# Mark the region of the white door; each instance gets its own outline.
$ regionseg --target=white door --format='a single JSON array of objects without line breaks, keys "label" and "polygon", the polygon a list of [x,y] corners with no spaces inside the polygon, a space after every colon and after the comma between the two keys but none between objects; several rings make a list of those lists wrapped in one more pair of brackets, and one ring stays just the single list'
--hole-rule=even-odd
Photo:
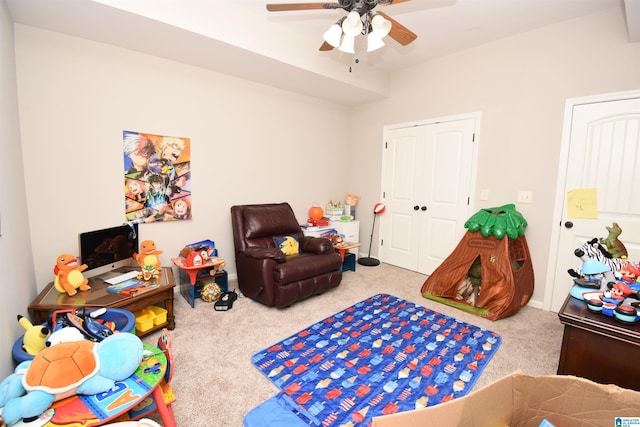
[{"label": "white door", "polygon": [[383,199],[387,210],[380,217],[380,258],[384,262],[429,275],[453,250],[465,232],[464,225],[470,214],[470,198],[475,156],[474,140],[476,124],[475,117],[386,130],[385,135],[385,146],[383,156]]},{"label": "white door", "polygon": [[[571,120],[565,182],[563,192],[564,198],[559,233],[557,258],[550,310],[559,311],[573,283],[567,271],[571,268],[580,268],[582,263],[574,254],[575,249],[595,237],[608,237],[606,228],[616,221],[623,230],[619,238],[628,250],[630,261],[640,261],[640,97],[628,99],[574,105],[567,120]],[[572,217],[566,196],[571,190],[597,187],[597,218],[583,219]]]}]

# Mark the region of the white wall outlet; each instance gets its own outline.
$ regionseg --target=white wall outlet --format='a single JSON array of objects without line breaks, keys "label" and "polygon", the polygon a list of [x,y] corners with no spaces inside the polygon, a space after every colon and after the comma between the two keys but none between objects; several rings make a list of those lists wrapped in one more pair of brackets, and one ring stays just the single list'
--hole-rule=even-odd
[{"label": "white wall outlet", "polygon": [[480,199],[481,201],[485,201],[489,200],[489,190],[487,189],[482,189],[480,192]]},{"label": "white wall outlet", "polygon": [[532,192],[530,191],[526,191],[520,190],[518,193],[518,199],[517,199],[519,203],[531,203],[533,202],[532,197]]}]

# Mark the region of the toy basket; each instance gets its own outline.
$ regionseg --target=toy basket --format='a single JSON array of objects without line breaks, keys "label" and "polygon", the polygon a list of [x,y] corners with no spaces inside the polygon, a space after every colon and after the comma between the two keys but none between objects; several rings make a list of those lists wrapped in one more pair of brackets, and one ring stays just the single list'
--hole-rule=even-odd
[{"label": "toy basket", "polygon": [[[135,316],[129,311],[123,309],[113,308],[107,308],[105,313],[99,317],[100,319],[108,322],[114,322],[116,326],[116,331],[135,333]],[[26,352],[22,348],[22,343],[24,335],[21,335],[15,342],[12,348],[12,358],[18,363],[28,360],[32,360],[34,356]],[[88,310],[87,315],[91,313],[93,310]]]}]

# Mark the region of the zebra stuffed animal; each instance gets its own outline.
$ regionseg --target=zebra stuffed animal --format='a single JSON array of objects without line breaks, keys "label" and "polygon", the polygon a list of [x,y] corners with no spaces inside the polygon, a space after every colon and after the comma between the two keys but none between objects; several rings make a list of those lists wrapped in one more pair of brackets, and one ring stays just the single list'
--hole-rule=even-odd
[{"label": "zebra stuffed animal", "polygon": [[[598,238],[593,238],[593,239],[585,243],[574,251],[574,254],[584,262],[589,259],[594,259],[606,265],[610,270],[610,277],[608,274],[604,277],[609,281],[615,281],[615,273],[620,271],[627,261],[623,258],[614,258],[599,242]],[[582,277],[581,269],[569,269],[568,272],[571,277],[578,278]]]}]

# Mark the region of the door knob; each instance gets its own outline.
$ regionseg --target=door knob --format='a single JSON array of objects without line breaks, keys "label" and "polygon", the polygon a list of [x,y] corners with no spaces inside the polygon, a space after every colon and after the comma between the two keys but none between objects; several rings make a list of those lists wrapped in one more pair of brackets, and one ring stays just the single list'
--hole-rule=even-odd
[{"label": "door knob", "polygon": [[420,209],[423,211],[426,211],[427,209],[427,207],[426,206],[422,206]]},{"label": "door knob", "polygon": [[572,223],[574,222],[568,221],[564,223],[565,227],[565,228],[570,229],[572,228],[574,224]]},{"label": "door knob", "polygon": [[417,205],[416,205],[412,208],[417,211],[418,209],[419,211],[419,206]]}]

